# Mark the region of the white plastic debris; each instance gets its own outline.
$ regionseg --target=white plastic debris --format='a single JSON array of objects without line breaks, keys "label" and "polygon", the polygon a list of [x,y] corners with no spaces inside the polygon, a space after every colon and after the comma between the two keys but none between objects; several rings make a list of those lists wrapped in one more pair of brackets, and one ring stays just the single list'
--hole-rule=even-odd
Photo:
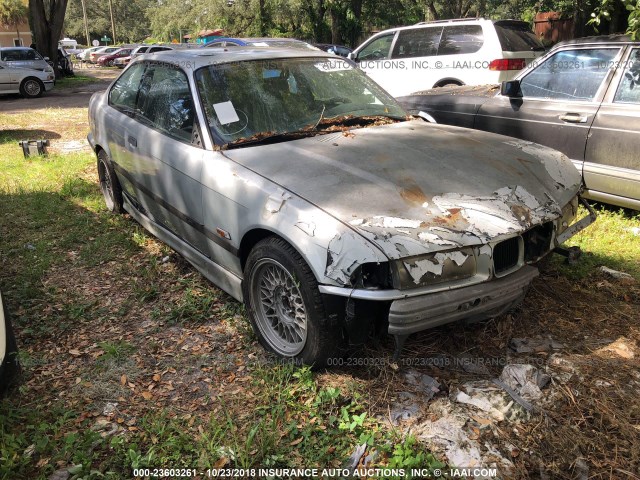
[{"label": "white plastic debris", "polygon": [[634,277],[629,274],[612,269],[602,265],[599,269],[601,272],[613,278],[627,282],[635,282]]},{"label": "white plastic debris", "polygon": [[541,388],[543,388],[549,383],[550,379],[549,375],[541,372],[534,366],[526,364],[513,364],[505,366],[500,376],[500,381],[504,382],[509,387],[526,400],[535,400],[542,397],[542,393]]}]

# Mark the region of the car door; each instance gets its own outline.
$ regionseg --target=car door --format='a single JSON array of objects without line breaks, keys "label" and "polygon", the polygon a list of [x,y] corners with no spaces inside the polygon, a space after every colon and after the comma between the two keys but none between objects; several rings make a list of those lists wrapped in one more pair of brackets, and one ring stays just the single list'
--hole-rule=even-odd
[{"label": "car door", "polygon": [[592,198],[605,201],[613,199],[608,196],[616,197],[614,203],[632,208],[640,209],[640,47],[629,47],[626,57],[622,61],[592,125],[586,147],[584,169],[584,180]]},{"label": "car door", "polygon": [[186,73],[181,69],[165,62],[149,62],[144,72],[137,97],[135,123],[128,122],[125,128],[125,161],[122,166],[126,169],[131,177],[139,204],[150,218],[204,254],[208,251],[203,225],[202,194],[200,179],[204,151],[200,144],[200,134],[191,91]]},{"label": "car door", "polygon": [[550,55],[539,64],[519,77],[521,83],[522,97],[517,98],[498,95],[481,106],[476,117],[474,128],[499,133],[542,144],[563,151],[581,170],[589,130],[613,73],[612,66],[621,53],[621,47],[601,47],[588,46],[562,49]]},{"label": "car door", "polygon": [[[362,70],[374,80],[393,95],[394,85],[397,86],[402,80],[403,72],[401,68],[394,68],[394,62],[390,60],[391,50],[396,35],[396,31],[377,36],[359,50],[354,59]],[[397,63],[404,63],[400,61]]]},{"label": "car door", "polygon": [[[436,58],[443,30],[443,26],[427,27],[419,27],[400,30],[394,44],[391,59],[396,62],[403,61],[406,71],[401,84],[397,86],[403,90],[400,94],[405,94],[431,89],[439,79],[440,71],[435,67]],[[394,87],[394,95],[398,95]]]},{"label": "car door", "polygon": [[11,73],[9,69],[2,65],[0,65],[0,93],[4,93],[15,89],[16,87],[13,85]]}]

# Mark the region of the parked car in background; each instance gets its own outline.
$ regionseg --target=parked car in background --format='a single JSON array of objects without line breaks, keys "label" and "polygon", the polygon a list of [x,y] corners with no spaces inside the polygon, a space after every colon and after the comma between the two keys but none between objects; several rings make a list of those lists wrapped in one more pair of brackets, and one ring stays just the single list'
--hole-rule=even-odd
[{"label": "parked car in background", "polygon": [[89,54],[89,61],[92,63],[97,63],[98,59],[103,56],[113,53],[121,48],[122,47],[103,47],[94,51]]},{"label": "parked car in background", "polygon": [[129,56],[119,57],[114,60],[114,66],[118,67],[119,68],[125,68],[130,62],[132,58],[131,55],[127,55]]},{"label": "parked car in background", "polygon": [[13,94],[18,93],[27,98],[32,98],[41,96],[44,92],[53,89],[55,77],[53,70],[48,71],[44,71],[21,67],[15,67],[0,61],[0,94]]},{"label": "parked car in background", "polygon": [[128,212],[147,229],[179,252],[210,280],[247,306],[247,314],[262,345],[283,358],[318,365],[335,356],[346,340],[364,341],[376,322],[385,323],[400,347],[409,334],[466,317],[479,320],[496,316],[520,302],[537,272],[534,263],[594,219],[590,216],[569,227],[577,211],[581,179],[571,162],[556,150],[488,133],[434,124],[411,118],[390,95],[349,61],[337,61],[335,56],[316,50],[238,47],[230,49],[196,49],[145,55],[132,63],[106,91],[94,94],[89,103],[90,144],[96,153],[99,182],[109,211]]},{"label": "parked car in background", "polygon": [[628,37],[585,38],[559,44],[544,57],[517,76],[515,80],[499,86],[437,90],[401,97],[400,102],[413,113],[425,112],[438,122],[499,133],[542,144],[559,150],[569,156],[583,176],[588,198],[629,208],[640,210],[640,42],[631,42]]},{"label": "parked car in background", "polygon": [[0,61],[5,62],[8,66],[20,67],[48,72],[54,72],[48,61],[48,57],[43,57],[34,49],[26,47],[0,47]]},{"label": "parked car in background", "polygon": [[173,46],[161,45],[142,45],[132,50],[131,55],[131,59],[134,59],[146,53],[155,53],[157,52],[173,50],[174,48]]},{"label": "parked car in background", "polygon": [[0,393],[4,392],[15,378],[19,371],[19,367],[17,355],[18,351],[15,337],[9,317],[8,311],[3,302],[2,296],[0,292]]},{"label": "parked car in background", "polygon": [[115,60],[119,58],[126,57],[130,57],[133,48],[121,48],[109,54],[101,56],[97,61],[97,64],[101,66],[115,66]]},{"label": "parked car in background", "polygon": [[358,63],[361,69],[396,97],[422,90],[449,85],[474,85],[495,83],[514,78],[517,73],[529,63],[544,53],[545,48],[530,29],[528,23],[511,20],[460,19],[438,21],[387,30],[376,34],[356,49],[349,57]]},{"label": "parked car in background", "polygon": [[291,48],[305,50],[319,50],[319,49],[306,42],[300,40],[289,38],[226,38],[222,37],[203,46],[206,47],[224,47],[245,46],[264,47],[287,48]]},{"label": "parked car in background", "polygon": [[311,44],[315,47],[321,50],[338,55],[343,57],[347,57],[353,51],[352,49],[342,45],[332,44]]},{"label": "parked car in background", "polygon": [[88,48],[77,54],[77,56],[81,61],[86,62],[90,61],[90,54],[100,49],[104,48],[106,47],[102,47],[98,46],[100,47],[94,47]]}]

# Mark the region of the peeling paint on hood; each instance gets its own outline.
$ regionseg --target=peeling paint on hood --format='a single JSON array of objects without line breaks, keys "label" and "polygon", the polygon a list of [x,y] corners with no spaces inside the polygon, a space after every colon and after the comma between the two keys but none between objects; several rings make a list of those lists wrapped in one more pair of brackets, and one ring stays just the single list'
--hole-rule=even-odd
[{"label": "peeling paint on hood", "polygon": [[538,156],[541,160],[548,174],[556,183],[558,188],[572,188],[580,185],[581,179],[581,174],[566,155],[558,151],[542,145],[523,140],[511,140],[504,143],[513,146],[533,156]]},{"label": "peeling paint on hood", "polygon": [[522,232],[539,223],[557,218],[562,208],[574,198],[580,188],[580,175],[568,159],[552,149],[486,132],[425,123],[421,120],[359,129],[356,138],[334,138],[331,144],[311,138],[225,151],[224,155],[304,199],[354,230],[378,247],[390,259],[437,252],[457,247],[478,245]]},{"label": "peeling paint on hood", "polygon": [[526,230],[532,226],[557,217],[561,214],[561,206],[550,198],[543,205],[522,186],[511,187],[505,187],[498,190],[492,195],[475,197],[454,193],[450,193],[433,198],[433,202],[442,211],[456,210],[467,223],[465,231],[485,241],[500,235]]}]

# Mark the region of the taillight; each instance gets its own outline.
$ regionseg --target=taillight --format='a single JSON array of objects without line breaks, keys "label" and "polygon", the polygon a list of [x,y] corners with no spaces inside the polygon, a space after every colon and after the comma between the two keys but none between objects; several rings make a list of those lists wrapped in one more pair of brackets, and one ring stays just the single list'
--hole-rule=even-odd
[{"label": "taillight", "polygon": [[526,66],[525,59],[497,59],[490,62],[489,66],[489,70],[496,71],[519,70],[523,69]]}]

